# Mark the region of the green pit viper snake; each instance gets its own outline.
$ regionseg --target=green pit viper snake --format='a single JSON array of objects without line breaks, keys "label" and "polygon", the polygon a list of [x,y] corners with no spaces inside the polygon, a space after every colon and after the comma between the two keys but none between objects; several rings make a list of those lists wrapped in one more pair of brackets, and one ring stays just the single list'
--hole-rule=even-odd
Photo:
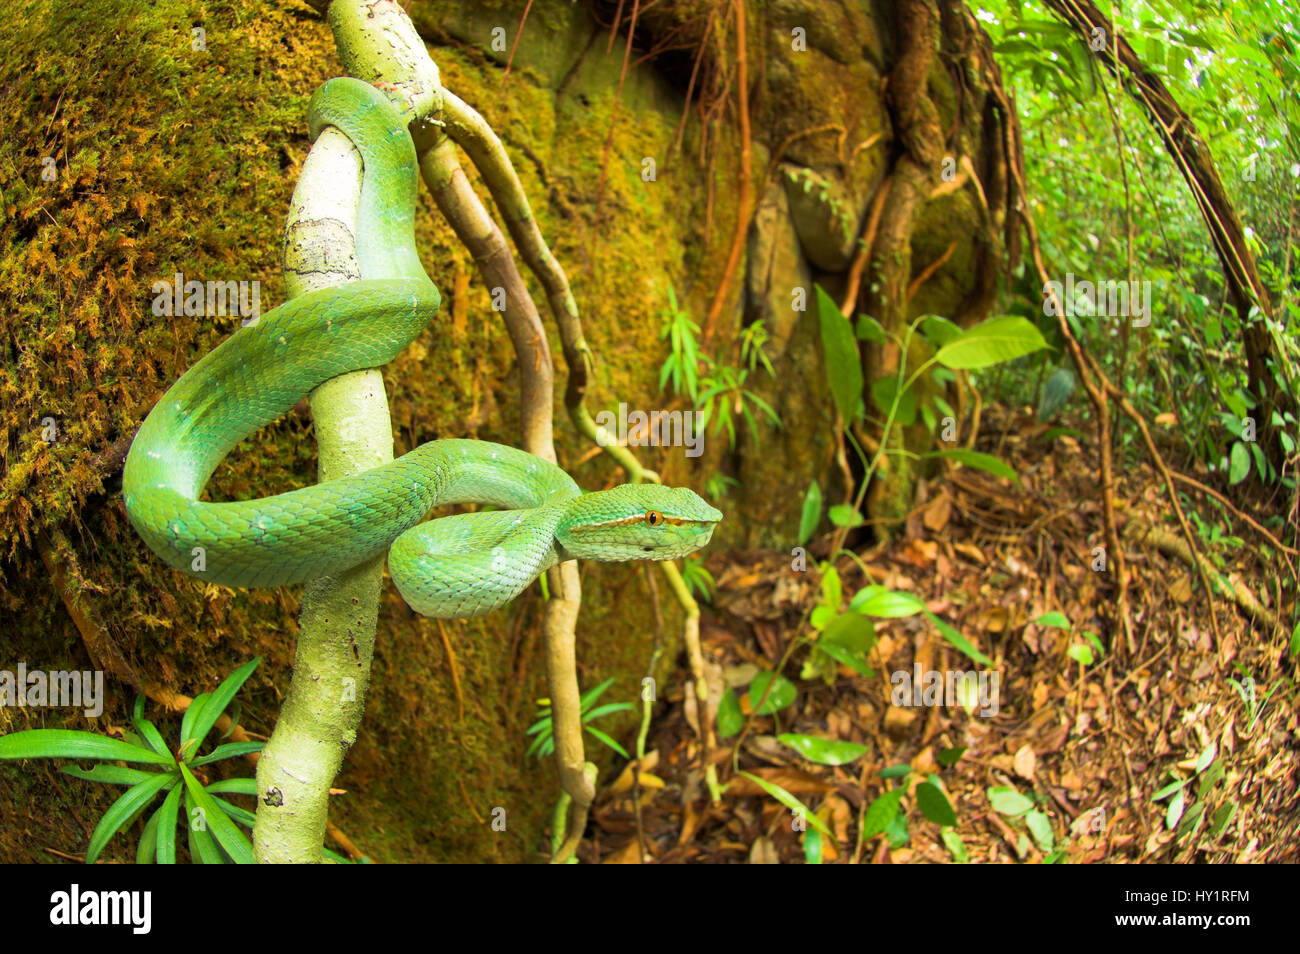
[{"label": "green pit viper snake", "polygon": [[[265,498],[230,502],[203,502],[199,498],[215,468],[240,441],[281,416],[317,385],[337,375],[388,364],[421,332],[439,309],[440,294],[423,269],[414,241],[418,159],[405,121],[383,93],[358,79],[340,78],[323,83],[310,101],[309,122],[313,141],[327,125],[340,129],[360,152],[364,169],[355,237],[360,280],[296,296],[229,337],[185,372],[152,409],[131,445],[123,475],[123,498],[131,522],[150,549],[171,566],[207,582],[234,587],[273,587],[338,573],[388,551],[389,574],[408,605],[425,616],[467,619],[508,604],[541,573],[562,559],[613,561],[677,559],[707,544],[722,514],[688,489],[636,483],[585,494],[562,468],[512,447],[474,440],[437,439],[373,470]],[[433,507],[448,504],[486,504],[507,509],[455,515],[419,522]]]}]

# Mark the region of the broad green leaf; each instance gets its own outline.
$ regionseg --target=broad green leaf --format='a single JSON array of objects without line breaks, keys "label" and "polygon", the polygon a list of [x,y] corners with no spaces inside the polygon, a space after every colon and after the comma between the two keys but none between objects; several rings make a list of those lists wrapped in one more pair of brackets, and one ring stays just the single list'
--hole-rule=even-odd
[{"label": "broad green leaf", "polygon": [[101,762],[88,770],[75,766],[62,766],[61,771],[73,777],[92,782],[111,784],[134,785],[147,781],[155,776],[156,772],[128,768]]},{"label": "broad green leaf", "polygon": [[803,834],[802,840],[806,863],[811,864],[822,864],[823,840],[820,832],[814,827],[806,830]]},{"label": "broad green leaf", "polygon": [[807,735],[786,733],[778,736],[778,741],[792,748],[805,758],[816,763],[827,765],[842,765],[850,763],[865,754],[868,749],[866,745],[843,740],[827,739]]},{"label": "broad green leaf", "polygon": [[884,343],[887,339],[887,334],[879,322],[870,316],[864,314],[858,316],[856,328],[856,335],[859,339],[875,344]]},{"label": "broad green leaf", "polygon": [[[786,677],[776,674],[773,682],[774,674],[768,671],[760,671],[754,678],[749,688],[750,701],[757,715],[762,716],[771,715],[793,703],[797,693],[796,687]],[[763,698],[765,691],[768,698],[759,706],[759,700]],[[767,687],[771,681],[772,686],[769,692]]]},{"label": "broad green leaf", "polygon": [[1176,780],[1163,787],[1152,796],[1152,801],[1158,801],[1180,790],[1185,786],[1186,782],[1182,780]]},{"label": "broad green leaf", "polygon": [[225,852],[238,864],[254,864],[252,845],[246,837],[221,809],[204,789],[186,765],[181,764],[181,772],[184,778],[188,796],[194,805],[201,809],[204,815],[209,831]]},{"label": "broad green leaf", "polygon": [[822,495],[818,482],[814,479],[809,487],[804,499],[800,521],[798,537],[798,545],[802,546],[811,538],[821,518],[822,504]]},{"label": "broad green leaf", "polygon": [[1195,773],[1198,775],[1206,770],[1213,762],[1217,754],[1217,744],[1213,741],[1203,750],[1198,759],[1195,768]]},{"label": "broad green leaf", "polygon": [[850,528],[860,526],[865,522],[863,517],[853,506],[846,504],[840,504],[829,507],[827,515],[833,525],[841,527]]},{"label": "broad green leaf", "polygon": [[171,757],[119,740],[77,730],[49,729],[37,729],[13,733],[0,737],[0,758],[13,759],[60,757],[75,759],[93,759],[167,765],[175,764]]},{"label": "broad green leaf", "polygon": [[950,767],[960,760],[967,748],[966,746],[955,747],[942,749],[935,758],[942,767]]},{"label": "broad green leaf", "polygon": [[1237,808],[1236,802],[1225,802],[1216,812],[1207,834],[1211,838],[1216,838],[1220,835],[1235,816]]},{"label": "broad green leaf", "polygon": [[826,836],[833,839],[834,835],[821,820],[798,799],[782,787],[749,772],[741,771],[736,774],[753,782],[783,805],[793,812],[802,814],[807,823],[819,830]]},{"label": "broad green leaf", "polygon": [[724,739],[729,738],[739,732],[744,724],[744,717],[734,690],[728,688],[723,694],[719,702],[717,712],[717,731],[718,737]]},{"label": "broad green leaf", "polygon": [[178,813],[182,795],[182,786],[178,785],[170,791],[155,816],[158,820],[156,858],[158,864],[175,864],[176,830]]},{"label": "broad green leaf", "polygon": [[891,848],[896,849],[900,848],[907,844],[910,838],[909,828],[905,813],[898,812],[892,818],[885,832],[886,839]]},{"label": "broad green leaf", "polygon": [[1095,660],[1093,653],[1092,648],[1083,644],[1076,644],[1069,647],[1067,651],[1068,656],[1085,667],[1092,665]]},{"label": "broad green leaf", "polygon": [[1018,358],[1022,356],[1049,347],[1042,335],[1035,326],[1023,317],[1006,316],[985,321],[968,329],[939,349],[935,356],[937,362],[953,370],[979,369]]},{"label": "broad green leaf", "polygon": [[1186,789],[1180,788],[1171,801],[1167,809],[1166,818],[1166,824],[1168,829],[1173,830],[1176,826],[1182,815],[1184,810],[1186,799]]},{"label": "broad green leaf", "polygon": [[[899,383],[895,376],[888,376],[877,379],[871,386],[872,402],[882,414],[887,416],[894,407]],[[897,398],[897,406],[894,410],[894,424],[907,428],[916,422],[916,396],[913,388],[907,388]]]},{"label": "broad green leaf", "polygon": [[885,832],[898,812],[904,792],[902,788],[887,791],[875,799],[868,808],[863,821],[862,835],[863,840]]},{"label": "broad green leaf", "polygon": [[912,594],[902,591],[892,591],[882,586],[872,585],[858,591],[850,602],[850,609],[863,615],[880,618],[903,618],[912,616],[925,611],[925,604]]},{"label": "broad green leaf", "polygon": [[875,629],[870,620],[856,612],[850,611],[838,615],[822,632],[815,644],[816,651],[823,652],[834,660],[847,666],[862,675],[871,676],[874,672],[866,661],[866,657],[876,642]]},{"label": "broad green leaf", "polygon": [[1032,809],[1034,805],[1033,801],[1011,788],[1003,786],[988,788],[987,793],[990,803],[995,810],[1001,814],[1013,817],[1018,816]]},{"label": "broad green leaf", "polygon": [[842,600],[842,587],[838,571],[831,564],[821,564],[822,573],[820,584],[822,602],[838,611]]},{"label": "broad green leaf", "polygon": [[962,864],[970,863],[966,847],[959,834],[951,828],[944,827],[940,832],[941,838],[957,863]]},{"label": "broad green leaf", "polygon": [[947,318],[936,315],[928,315],[923,318],[920,325],[921,333],[936,347],[941,347],[962,335],[962,328]]},{"label": "broad green leaf", "polygon": [[911,768],[909,763],[898,763],[881,770],[878,774],[879,778],[883,780],[891,780],[899,778],[903,778],[910,774]]},{"label": "broad green leaf", "polygon": [[954,826],[957,822],[956,815],[946,795],[938,785],[937,777],[931,776],[927,781],[915,787],[914,792],[919,807],[927,819],[941,826]]},{"label": "broad green leaf", "polygon": [[1250,469],[1250,456],[1245,444],[1238,440],[1232,445],[1230,460],[1229,485],[1235,485],[1241,482],[1248,476]]},{"label": "broad green leaf", "polygon": [[820,331],[829,385],[834,401],[843,421],[848,425],[857,419],[863,391],[863,380],[859,352],[852,327],[828,294],[818,285],[816,291]]},{"label": "broad green leaf", "polygon": [[929,452],[925,456],[953,460],[965,466],[973,467],[1012,481],[1019,485],[1020,481],[1016,471],[998,457],[984,453],[962,449],[953,449]]},{"label": "broad green leaf", "polygon": [[1031,810],[1024,814],[1025,824],[1042,852],[1051,852],[1055,846],[1054,833],[1049,820],[1045,814],[1037,810]]},{"label": "broad green leaf", "polygon": [[1059,612],[1053,611],[1044,614],[1034,620],[1034,624],[1057,627],[1069,630],[1071,626],[1070,622],[1066,616]]},{"label": "broad green leaf", "polygon": [[191,710],[200,704],[200,700],[204,700],[198,713],[195,714],[189,726],[190,735],[182,734],[182,745],[192,739],[203,740],[225,710],[235,695],[260,663],[260,657],[256,657],[227,677],[213,693],[198,697],[191,706]]},{"label": "broad green leaf", "polygon": [[93,864],[97,859],[110,839],[156,796],[165,786],[177,784],[178,778],[170,773],[158,773],[150,778],[134,786],[121,795],[105,813],[91,835],[86,856],[86,864]]}]

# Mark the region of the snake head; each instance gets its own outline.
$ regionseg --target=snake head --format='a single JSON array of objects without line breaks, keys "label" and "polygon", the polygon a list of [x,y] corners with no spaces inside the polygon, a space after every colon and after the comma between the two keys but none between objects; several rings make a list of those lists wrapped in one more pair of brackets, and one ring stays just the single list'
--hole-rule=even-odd
[{"label": "snake head", "polygon": [[563,557],[608,562],[638,560],[668,560],[682,557],[706,546],[723,514],[689,489],[665,487],[651,484],[627,484],[609,490],[586,494],[572,501],[554,536]]}]

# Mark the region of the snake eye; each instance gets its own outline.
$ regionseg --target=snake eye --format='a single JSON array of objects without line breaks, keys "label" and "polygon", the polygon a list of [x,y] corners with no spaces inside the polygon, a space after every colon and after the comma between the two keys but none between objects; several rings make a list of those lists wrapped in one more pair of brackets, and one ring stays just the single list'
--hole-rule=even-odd
[{"label": "snake eye", "polygon": [[645,513],[644,520],[649,526],[654,527],[661,525],[664,521],[662,514],[654,510],[650,510]]}]

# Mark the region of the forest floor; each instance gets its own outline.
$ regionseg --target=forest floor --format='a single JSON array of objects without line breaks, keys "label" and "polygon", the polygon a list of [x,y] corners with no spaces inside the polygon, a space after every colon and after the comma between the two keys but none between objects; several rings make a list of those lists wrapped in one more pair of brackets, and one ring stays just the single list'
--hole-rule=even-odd
[{"label": "forest floor", "polygon": [[[810,649],[798,648],[783,671],[798,688],[793,703],[719,742],[712,758],[725,790],[714,803],[702,778],[696,708],[684,664],[663,692],[636,778],[632,764],[600,792],[580,855],[587,862],[800,862],[817,855],[791,811],[737,770],[780,786],[804,803],[835,837],[820,839],[821,862],[947,862],[964,855],[974,862],[1251,862],[1300,860],[1300,788],[1294,659],[1286,653],[1290,627],[1268,619],[1282,599],[1275,582],[1289,571],[1284,557],[1261,554],[1263,537],[1209,498],[1190,492],[1197,544],[1231,585],[1244,582],[1265,606],[1254,618],[1224,592],[1214,598],[1218,636],[1197,571],[1178,556],[1181,534],[1157,473],[1145,464],[1118,470],[1117,521],[1131,575],[1129,598],[1133,646],[1114,623],[1114,572],[1094,572],[1094,548],[1104,542],[1093,450],[1083,435],[1046,441],[1038,423],[995,415],[984,432],[1004,435],[985,449],[1018,462],[1021,486],[966,468],[932,480],[905,528],[891,542],[858,552],[872,579],[847,557],[837,561],[846,594],[870,582],[913,593],[992,659],[1000,679],[997,708],[891,705],[894,672],[984,670],[948,643],[925,616],[875,621],[878,641],[869,656],[872,679],[841,664],[832,678],[795,679]],[[757,670],[774,670],[821,593],[815,557],[825,558],[828,541],[813,542],[807,572],[793,571],[789,555],[775,552],[717,555],[707,563],[718,584],[713,604],[703,609],[701,635],[708,677],[716,692],[731,686],[747,718],[754,704],[745,689]],[[867,752],[846,765],[818,765],[777,740],[783,732],[860,742]],[[883,833],[859,837],[869,807],[912,770],[898,819]],[[955,825],[940,827],[918,801],[919,782],[936,775],[956,815]]]}]

